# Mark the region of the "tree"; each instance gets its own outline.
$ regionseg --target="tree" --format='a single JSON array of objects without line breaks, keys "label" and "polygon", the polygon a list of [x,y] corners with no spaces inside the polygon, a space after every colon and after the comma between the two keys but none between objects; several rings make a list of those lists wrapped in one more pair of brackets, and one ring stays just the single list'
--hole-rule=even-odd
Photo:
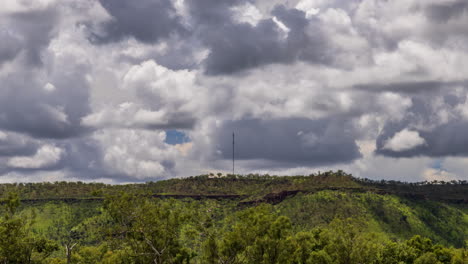
[{"label": "tree", "polygon": [[105,208],[113,220],[112,227],[112,236],[122,242],[130,248],[132,252],[132,257],[136,263],[189,263],[194,256],[189,249],[183,247],[179,240],[180,231],[182,225],[186,219],[186,215],[177,206],[175,200],[162,201],[164,200],[152,200],[139,196],[132,196],[128,194],[123,194],[108,198],[105,203]]},{"label": "tree", "polygon": [[290,219],[284,216],[278,216],[270,205],[261,205],[254,208],[247,209],[235,215],[235,221],[234,226],[230,230],[231,223],[227,223],[226,231],[221,238],[215,251],[215,242],[210,242],[212,252],[211,256],[215,255],[214,251],[219,258],[218,263],[255,263],[264,264],[289,263],[292,258],[293,249],[291,243],[292,228]]},{"label": "tree", "polygon": [[66,259],[68,264],[72,262],[71,260],[74,248],[79,244],[80,239],[84,236],[84,232],[78,228],[84,217],[77,211],[73,209],[70,205],[64,204],[63,203],[58,205],[54,204],[48,204],[49,209],[51,209],[53,217],[53,222],[52,226],[48,228],[48,233],[51,239],[55,240],[62,245],[65,251]]},{"label": "tree", "polygon": [[333,261],[326,251],[322,250],[318,251],[315,251],[311,252],[309,258],[308,258],[306,263],[309,264],[329,264],[333,263]]},{"label": "tree", "polygon": [[17,264],[39,263],[49,256],[52,252],[58,249],[58,246],[53,242],[46,239],[32,236],[30,232],[31,226],[33,224],[34,214],[28,218],[26,217],[19,217],[16,212],[20,204],[18,193],[9,193],[3,201],[5,209],[5,213],[2,219],[0,219],[0,262],[4,263]]},{"label": "tree", "polygon": [[414,264],[442,264],[442,263],[438,261],[436,254],[435,254],[432,252],[427,252],[425,253],[419,257],[414,261]]}]

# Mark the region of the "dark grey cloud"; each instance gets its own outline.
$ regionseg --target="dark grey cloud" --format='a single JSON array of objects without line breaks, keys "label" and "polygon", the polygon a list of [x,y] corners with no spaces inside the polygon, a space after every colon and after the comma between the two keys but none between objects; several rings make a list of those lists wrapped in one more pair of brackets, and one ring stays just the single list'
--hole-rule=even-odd
[{"label": "dark grey cloud", "polygon": [[[304,12],[296,9],[288,9],[280,4],[272,10],[272,15],[275,16],[291,30],[288,33],[286,50],[287,48],[287,56],[297,60],[301,60],[321,64],[329,64],[332,62],[331,51],[331,47],[327,46],[329,45],[326,34],[322,30],[322,24],[318,19],[311,17],[313,18],[306,19]],[[306,31],[312,32],[308,35]]]},{"label": "dark grey cloud", "polygon": [[380,93],[386,91],[407,94],[415,94],[433,92],[437,92],[443,89],[449,89],[454,87],[467,85],[468,83],[467,81],[449,81],[427,80],[421,81],[400,82],[380,83],[360,84],[352,86],[356,89],[371,92]]},{"label": "dark grey cloud", "polygon": [[168,120],[170,121],[166,124],[157,124],[159,123],[151,124],[147,124],[143,126],[142,127],[142,128],[147,129],[153,129],[151,130],[157,129],[161,130],[174,129],[193,129],[195,125],[197,120],[193,115],[193,113],[181,112],[176,112],[178,113],[173,113],[168,115]]},{"label": "dark grey cloud", "polygon": [[[435,98],[439,96],[444,104],[444,110],[451,111],[458,105],[465,103],[465,97],[459,97],[452,94],[444,94],[443,92],[435,95],[415,95],[412,100],[413,103],[406,113],[404,118],[399,121],[391,121],[386,124],[377,139],[376,144],[377,148],[376,153],[382,155],[392,157],[405,157],[426,156],[433,157],[456,156],[468,156],[468,122],[459,118],[455,118],[443,123],[437,124],[437,111],[433,106],[432,100],[428,99],[431,97]],[[399,132],[405,129],[418,132],[419,136],[424,139],[424,143],[409,149],[397,151],[391,149],[385,148],[385,144]]]},{"label": "dark grey cloud", "polygon": [[455,19],[463,15],[468,13],[468,2],[464,0],[459,0],[455,1],[449,1],[451,2],[444,1],[440,3],[435,3],[431,4],[426,7],[426,14],[429,18],[438,22],[446,22],[451,19]]},{"label": "dark grey cloud", "polygon": [[[65,141],[44,140],[40,142],[31,140],[24,136],[8,134],[9,144],[3,144],[0,140],[0,158],[4,158],[0,162],[0,176],[13,172],[16,172],[25,174],[39,172],[44,172],[61,171],[65,172],[65,176],[62,180],[75,178],[76,179],[87,180],[112,179],[118,182],[136,182],[135,175],[131,175],[118,171],[114,170],[105,164],[104,158],[105,154],[98,141],[91,137],[87,137],[72,138]],[[7,163],[8,159],[21,157],[33,160],[42,144],[54,144],[54,146],[61,149],[60,159],[54,162],[36,167],[32,166],[18,167]],[[169,171],[173,169],[174,165],[173,161],[164,161],[162,165]],[[28,144],[21,144],[20,140],[27,141]],[[16,140],[16,145],[11,142],[11,140]],[[138,181],[143,181],[146,179],[142,179]]]},{"label": "dark grey cloud", "polygon": [[[194,70],[200,67],[200,62],[198,61],[196,52],[203,49],[203,45],[200,40],[193,37],[188,37],[184,38],[177,37],[167,41],[169,48],[166,53],[160,54],[151,54],[150,59],[154,59],[158,64],[172,70],[180,70],[187,69]],[[139,63],[141,60],[135,62]]]},{"label": "dark grey cloud", "polygon": [[[131,36],[144,43],[154,43],[162,39],[171,42],[170,37],[180,42],[192,43],[196,48],[188,49],[178,45],[169,45],[165,56],[154,56],[159,63],[172,69],[178,69],[182,66],[195,68],[197,64],[184,61],[184,58],[194,58],[194,52],[201,50],[204,46],[209,49],[209,55],[203,63],[208,74],[212,75],[233,73],[271,63],[289,63],[299,60],[322,64],[332,62],[331,50],[327,46],[326,35],[322,32],[320,23],[318,19],[306,20],[305,13],[296,9],[289,9],[283,6],[277,6],[272,11],[272,15],[276,17],[290,29],[288,33],[283,32],[271,18],[262,20],[255,26],[245,23],[238,23],[233,17],[232,8],[248,2],[244,0],[232,1],[216,1],[208,0],[186,1],[189,14],[190,27],[181,22],[182,18],[177,15],[171,1],[167,0],[162,1],[150,0],[139,1],[135,3],[122,0],[115,1],[101,0],[102,5],[113,18],[99,26],[91,26],[93,29],[90,35],[90,40],[94,43],[105,43],[119,41],[123,38]],[[313,33],[307,35],[306,30]]]},{"label": "dark grey cloud", "polygon": [[[133,118],[120,117],[118,113],[112,116],[111,115],[107,116],[107,119],[96,120],[85,122],[90,119],[86,119],[82,129],[86,131],[90,131],[100,129],[112,128],[129,129],[154,130],[181,129],[192,129],[195,125],[197,120],[192,113],[184,112],[174,112],[166,114],[163,120],[153,120]],[[114,111],[114,109],[109,109],[106,114],[110,111]]]},{"label": "dark grey cloud", "polygon": [[135,179],[132,175],[128,175],[114,171],[110,171],[105,165],[103,159],[105,154],[100,146],[98,141],[90,137],[82,137],[80,138],[74,138],[61,143],[60,146],[64,150],[64,154],[59,166],[66,169],[69,177],[74,177],[86,180],[93,180],[107,178],[111,178],[117,181],[135,181]]},{"label": "dark grey cloud", "polygon": [[63,160],[64,166],[65,167],[78,174],[81,174],[86,177],[92,177],[101,174],[102,166],[102,158],[104,155],[99,147],[99,143],[94,140],[87,137],[83,138],[77,138],[69,140],[66,142],[62,143],[61,147],[65,150],[65,156]]},{"label": "dark grey cloud", "polygon": [[106,43],[118,41],[125,37],[133,37],[141,42],[152,43],[159,41],[161,39],[170,37],[173,34],[181,34],[186,31],[171,1],[169,0],[141,0],[137,1],[117,0],[100,0],[101,4],[113,18],[96,27],[91,33],[90,40],[94,43]]},{"label": "dark grey cloud", "polygon": [[232,132],[235,132],[236,142],[236,159],[243,160],[267,160],[284,164],[294,165],[316,166],[339,163],[348,163],[362,156],[355,141],[355,136],[350,122],[334,120],[282,119],[270,120],[250,119],[236,121],[226,122],[219,130],[215,140],[217,146],[217,150],[221,151],[222,158],[229,159],[232,157]]},{"label": "dark grey cloud", "polygon": [[206,41],[210,47],[210,53],[205,62],[206,72],[213,75],[220,74],[226,74],[236,72],[245,69],[252,68],[277,61],[281,61],[289,58],[284,55],[284,46],[281,42],[281,33],[274,22],[270,19],[265,21],[261,21],[258,25],[254,27],[248,24],[229,25],[223,27],[220,31],[212,33]]},{"label": "dark grey cloud", "polygon": [[464,48],[468,42],[468,31],[466,25],[468,22],[468,3],[463,0],[455,0],[453,1],[446,1],[434,2],[427,4],[423,3],[416,6],[415,11],[421,12],[427,19],[427,25],[420,30],[424,38],[432,42],[432,45],[436,45],[440,47],[444,47],[451,46],[455,43],[457,43],[457,49],[464,49]]},{"label": "dark grey cloud", "polygon": [[[321,31],[319,19],[307,20],[304,12],[296,9],[288,9],[283,6],[277,6],[271,13],[288,28],[288,32],[283,31],[272,18],[260,20],[256,26],[246,23],[237,23],[228,18],[221,22],[204,27],[202,33],[204,42],[208,47],[210,52],[204,63],[206,73],[212,75],[229,74],[272,63],[290,63],[299,60],[320,64],[326,64],[331,63],[330,50],[327,46],[326,35]],[[311,27],[313,32],[312,36],[305,31],[311,31]]]},{"label": "dark grey cloud", "polygon": [[377,146],[378,150],[375,153],[391,157],[409,157],[424,156],[435,157],[458,156],[468,156],[468,138],[467,134],[468,130],[468,122],[462,122],[454,121],[446,124],[437,126],[429,131],[419,130],[414,129],[425,141],[425,143],[410,149],[402,151],[396,151],[383,148],[385,142],[395,135],[398,132],[405,128],[401,125],[391,126],[387,126],[384,133],[381,134],[377,140]]},{"label": "dark grey cloud", "polygon": [[[90,111],[89,104],[89,86],[84,76],[90,71],[86,65],[79,65],[71,58],[67,61],[53,60],[45,54],[45,50],[57,32],[56,28],[60,20],[57,6],[51,5],[46,8],[12,12],[6,14],[3,18],[5,25],[5,30],[2,35],[7,37],[2,45],[8,47],[16,44],[17,49],[0,49],[0,58],[13,59],[20,51],[24,58],[12,65],[12,73],[0,76],[0,87],[1,91],[0,102],[0,129],[19,132],[42,138],[64,138],[78,135],[85,131],[80,126],[81,118]],[[46,90],[48,84],[50,89]]]},{"label": "dark grey cloud", "polygon": [[58,13],[56,8],[52,7],[46,9],[20,12],[16,12],[8,15],[7,17],[9,30],[10,30],[20,35],[22,39],[22,49],[24,50],[27,62],[33,65],[42,65],[43,61],[41,56],[43,49],[47,47],[51,40],[54,34],[54,29],[58,22]]},{"label": "dark grey cloud", "polygon": [[[19,132],[28,134],[34,137],[45,138],[64,138],[77,136],[87,131],[81,124],[81,118],[90,112],[89,99],[89,85],[85,78],[86,69],[79,66],[76,67],[68,65],[62,68],[63,72],[59,71],[51,76],[51,83],[55,87],[53,91],[48,91],[44,88],[47,84],[36,79],[35,71],[30,71],[26,69],[15,73],[1,79],[2,96],[0,98],[0,127],[6,130]],[[64,71],[70,66],[70,71]]]},{"label": "dark grey cloud", "polygon": [[[0,175],[12,172],[31,173],[41,171],[48,171],[67,170],[69,176],[83,179],[90,180],[104,176],[111,177],[115,176],[105,172],[102,159],[103,154],[96,141],[93,140],[88,137],[84,137],[82,138],[75,138],[64,141],[57,142],[53,140],[44,140],[40,142],[32,141],[36,144],[28,144],[29,148],[27,151],[17,149],[9,158],[21,157],[26,159],[30,158],[32,162],[34,156],[37,155],[39,149],[45,144],[54,144],[53,146],[61,150],[60,158],[54,162],[38,166],[24,167],[18,167],[8,163],[4,166],[0,166]],[[32,140],[25,136],[21,136],[16,135],[17,141],[21,140],[23,141],[27,140],[31,142]],[[15,138],[11,135],[9,135],[10,140]]]},{"label": "dark grey cloud", "polygon": [[232,7],[237,6],[244,3],[252,2],[248,0],[194,0],[192,1],[187,1],[186,3],[190,12],[192,23],[194,28],[198,27],[209,26],[221,26],[225,24],[229,24],[233,23],[232,18],[233,13],[231,9]]},{"label": "dark grey cloud", "polygon": [[[27,174],[37,172],[45,172],[43,171],[49,172],[56,171],[60,169],[62,169],[58,166],[54,166],[56,165],[52,166],[47,166],[39,169],[31,168],[12,168],[8,167],[0,166],[0,177],[1,179],[2,175],[6,175],[9,173],[18,173]],[[20,181],[21,181],[21,179],[17,179]]]},{"label": "dark grey cloud", "polygon": [[11,60],[16,57],[16,55],[20,52],[22,43],[21,44],[21,40],[10,31],[6,28],[0,28],[0,39],[2,40],[0,43],[0,66],[5,62]]},{"label": "dark grey cloud", "polygon": [[33,155],[37,151],[39,144],[33,140],[21,135],[9,133],[5,133],[1,132],[0,135],[0,157],[21,156],[28,156]]}]

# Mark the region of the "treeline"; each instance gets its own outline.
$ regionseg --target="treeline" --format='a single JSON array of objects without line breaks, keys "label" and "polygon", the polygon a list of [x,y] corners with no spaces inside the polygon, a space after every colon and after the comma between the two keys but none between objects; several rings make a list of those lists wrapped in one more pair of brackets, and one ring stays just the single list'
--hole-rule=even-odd
[{"label": "treeline", "polygon": [[407,195],[421,198],[437,200],[443,200],[460,203],[468,204],[468,181],[464,180],[455,180],[447,181],[439,180],[416,182],[404,182],[392,180],[375,180],[354,178],[354,180],[364,187],[372,187],[377,189],[391,192],[398,195]]},{"label": "treeline", "polygon": [[[21,208],[17,194],[7,194],[0,222],[0,263],[155,263],[252,264],[271,264],[340,263],[344,264],[363,263],[442,263],[446,264],[467,263],[468,253],[466,246],[458,249],[441,245],[419,235],[404,239],[391,238],[385,233],[371,231],[372,220],[357,211],[346,216],[346,205],[343,212],[333,212],[330,219],[322,224],[308,225],[300,221],[314,221],[312,215],[319,217],[326,212],[311,204],[311,200],[347,199],[343,193],[326,192],[319,195],[298,197],[296,203],[312,205],[314,211],[304,212],[290,203],[282,207],[265,204],[240,208],[233,202],[206,200],[202,201],[147,198],[144,194],[138,195],[126,193],[115,194],[107,197],[102,205],[94,203],[75,206],[59,203],[48,203],[42,206]],[[284,207],[294,210],[295,215],[287,212]],[[374,197],[362,199],[380,199]]]},{"label": "treeline", "polygon": [[149,195],[198,195],[202,196],[213,195],[234,195],[246,197],[251,201],[257,200],[267,195],[286,191],[313,192],[325,189],[344,190],[380,193],[386,193],[404,196],[413,196],[413,198],[440,200],[468,204],[468,181],[439,181],[412,183],[393,181],[377,181],[356,178],[342,171],[329,171],[312,174],[305,176],[276,176],[252,174],[244,175],[232,175],[210,174],[184,178],[179,178],[138,184],[110,185],[99,183],[67,182],[41,183],[28,183],[0,184],[0,195],[10,192],[18,192],[21,198],[27,200],[76,198],[80,199],[91,198],[102,198],[107,195],[111,195],[123,191],[131,193],[145,193]]}]

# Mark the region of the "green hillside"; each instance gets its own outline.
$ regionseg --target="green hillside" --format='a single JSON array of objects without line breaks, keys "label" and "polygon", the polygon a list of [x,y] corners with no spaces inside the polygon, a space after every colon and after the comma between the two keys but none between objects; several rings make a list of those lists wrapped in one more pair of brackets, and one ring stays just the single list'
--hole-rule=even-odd
[{"label": "green hillside", "polygon": [[287,195],[300,192],[311,193],[323,190],[336,190],[350,192],[372,192],[380,194],[392,194],[411,198],[444,201],[452,203],[467,204],[468,181],[437,182],[427,182],[409,183],[393,181],[373,181],[366,179],[358,179],[342,171],[329,171],[322,173],[312,174],[308,176],[276,176],[252,174],[246,175],[233,175],[219,176],[211,174],[185,178],[177,178],[155,182],[150,182],[138,184],[110,185],[99,183],[67,182],[57,182],[6,184],[0,184],[0,194],[11,192],[17,192],[24,201],[48,200],[81,199],[102,199],[107,195],[114,194],[122,191],[132,193],[145,193],[149,195],[169,196],[180,197],[185,196],[189,197],[230,196],[234,198],[244,198],[248,201],[277,198],[275,195]]},{"label": "green hillside", "polygon": [[228,176],[206,175],[141,184],[113,185],[58,182],[54,183],[7,184],[0,186],[3,199],[2,217],[0,221],[0,263],[292,263],[468,263],[468,184],[464,182],[436,182],[412,183],[373,181],[355,178],[343,172],[339,171],[302,176],[279,177],[266,175]]}]

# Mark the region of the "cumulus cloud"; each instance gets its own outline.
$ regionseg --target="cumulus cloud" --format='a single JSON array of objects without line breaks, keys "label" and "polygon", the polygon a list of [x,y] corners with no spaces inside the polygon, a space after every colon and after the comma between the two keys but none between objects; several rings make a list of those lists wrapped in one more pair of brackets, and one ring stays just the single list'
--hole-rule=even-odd
[{"label": "cumulus cloud", "polygon": [[421,137],[417,131],[411,131],[407,129],[404,129],[396,134],[384,144],[383,149],[387,149],[393,151],[398,152],[411,149],[417,146],[425,144],[425,140]]},{"label": "cumulus cloud", "polygon": [[166,106],[168,103],[175,108],[184,106],[194,96],[194,85],[195,76],[194,72],[185,70],[173,71],[157,64],[153,61],[147,61],[133,67],[124,75],[124,85],[126,89],[132,89],[142,97],[140,98],[147,100],[146,102],[161,108]]},{"label": "cumulus cloud", "polygon": [[171,34],[183,32],[184,28],[177,13],[172,1],[168,0],[153,1],[151,0],[144,0],[136,2],[130,2],[123,0],[100,0],[101,5],[107,11],[110,16],[108,20],[97,26],[98,28],[92,31],[90,38],[92,42],[99,43],[105,43],[118,41],[126,37],[133,37],[142,42],[155,42],[163,38],[168,38]]},{"label": "cumulus cloud", "polygon": [[105,169],[116,174],[121,174],[128,175],[138,180],[151,179],[161,179],[173,176],[173,170],[175,166],[173,159],[179,155],[178,150],[174,147],[164,143],[165,137],[165,132],[154,133],[147,131],[123,130],[108,130],[108,131],[96,133],[94,137],[103,150],[103,162]]},{"label": "cumulus cloud", "polygon": [[13,4],[7,4],[3,11],[0,20],[3,25],[3,31],[10,32],[5,35],[6,40],[3,46],[4,51],[1,53],[8,53],[8,46],[10,46],[9,55],[10,59],[21,50],[23,55],[27,62],[35,65],[39,65],[43,63],[41,56],[43,49],[47,47],[55,33],[55,25],[58,19],[58,13],[56,9],[55,1],[39,1],[35,4],[31,2],[28,5],[26,2]]},{"label": "cumulus cloud", "polygon": [[59,148],[52,145],[46,145],[39,148],[36,153],[32,156],[23,156],[13,157],[8,160],[7,165],[12,168],[25,169],[39,169],[44,168],[55,165],[60,159],[63,151]]},{"label": "cumulus cloud", "polygon": [[15,36],[19,42],[18,46],[20,50],[16,56],[10,56],[10,62],[4,65],[0,72],[0,80],[2,84],[0,88],[1,95],[0,100],[0,127],[7,130],[28,134],[35,137],[52,138],[65,138],[78,135],[84,131],[79,125],[81,117],[89,111],[89,88],[86,74],[90,71],[88,62],[80,58],[79,49],[73,49],[74,45],[67,46],[60,42],[63,38],[67,38],[67,33],[59,34],[63,30],[58,27],[60,17],[56,1],[46,1],[42,4],[24,3],[20,6],[12,5],[0,18],[9,32]]},{"label": "cumulus cloud", "polygon": [[161,129],[192,128],[195,121],[190,113],[185,113],[171,112],[164,109],[153,111],[146,109],[143,107],[131,102],[127,102],[121,104],[114,108],[107,108],[87,116],[82,119],[82,124],[91,128],[107,127],[128,128],[157,129]]},{"label": "cumulus cloud", "polygon": [[271,13],[269,18],[259,20],[256,24],[248,23],[238,23],[228,20],[220,27],[208,27],[204,41],[211,51],[204,62],[206,72],[213,75],[233,73],[267,64],[278,63],[289,63],[299,60],[309,61],[313,63],[322,64],[331,63],[330,50],[326,36],[323,32],[320,20],[309,21],[304,12],[296,9],[289,9],[283,6],[277,6]]},{"label": "cumulus cloud", "polygon": [[20,155],[30,155],[34,154],[38,147],[38,142],[20,134],[8,132],[0,131],[0,157]]},{"label": "cumulus cloud", "polygon": [[[112,182],[130,182],[198,174],[214,170],[229,171],[232,147],[231,136],[235,132],[239,173],[266,172],[273,174],[311,173],[310,171],[342,168],[363,177],[405,180],[444,179],[466,179],[468,130],[468,55],[467,6],[465,1],[375,0],[300,0],[296,1],[262,0],[226,0],[58,1],[54,0],[24,1],[6,0],[0,9],[0,181],[47,179],[74,180],[79,179]],[[166,143],[167,130],[182,130],[187,141]]]},{"label": "cumulus cloud", "polygon": [[146,61],[140,64],[132,66],[124,76],[122,89],[126,90],[135,96],[135,101],[131,102],[126,101],[116,105],[106,107],[82,118],[82,125],[90,127],[110,127],[133,128],[160,129],[182,128],[187,129],[194,127],[195,118],[196,105],[200,103],[195,101],[197,92],[201,89],[195,84],[195,73],[187,70],[174,71],[159,65],[152,61]]}]

